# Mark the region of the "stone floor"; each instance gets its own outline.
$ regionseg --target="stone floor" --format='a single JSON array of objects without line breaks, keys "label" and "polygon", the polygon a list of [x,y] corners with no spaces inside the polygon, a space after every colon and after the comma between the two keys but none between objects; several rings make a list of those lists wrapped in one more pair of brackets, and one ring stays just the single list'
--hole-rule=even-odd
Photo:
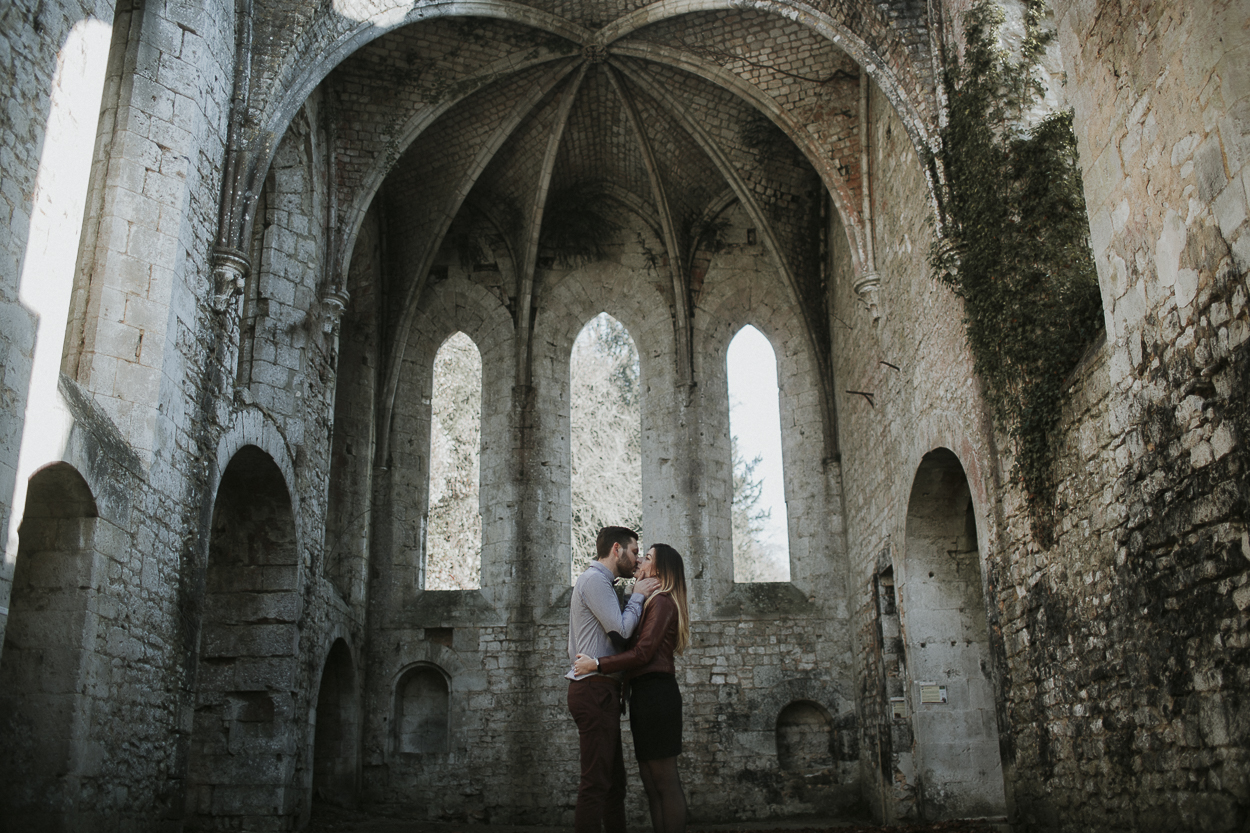
[{"label": "stone floor", "polygon": [[[567,833],[566,828],[533,826],[489,825],[473,823],[433,822],[371,815],[366,813],[318,805],[314,807],[311,822],[305,833]],[[690,833],[760,833],[776,831],[787,833],[1010,833],[1010,827],[1001,820],[959,820],[922,824],[909,824],[887,827],[818,819],[792,821],[746,822],[731,824],[690,824]],[[636,833],[646,833],[641,827]]]}]

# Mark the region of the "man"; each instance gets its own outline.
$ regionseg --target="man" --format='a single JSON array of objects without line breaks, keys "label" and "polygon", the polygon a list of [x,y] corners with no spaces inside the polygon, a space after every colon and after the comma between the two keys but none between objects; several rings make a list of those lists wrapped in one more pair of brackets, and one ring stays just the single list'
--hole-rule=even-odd
[{"label": "man", "polygon": [[574,820],[575,833],[625,833],[625,776],[620,727],[621,682],[616,678],[595,672],[578,678],[570,667],[579,653],[596,658],[619,652],[640,621],[644,599],[659,586],[655,578],[638,581],[623,611],[612,583],[616,577],[631,577],[637,567],[638,545],[637,534],[625,527],[614,526],[601,529],[596,540],[596,559],[575,582],[570,609],[568,706],[579,730],[581,773]]}]

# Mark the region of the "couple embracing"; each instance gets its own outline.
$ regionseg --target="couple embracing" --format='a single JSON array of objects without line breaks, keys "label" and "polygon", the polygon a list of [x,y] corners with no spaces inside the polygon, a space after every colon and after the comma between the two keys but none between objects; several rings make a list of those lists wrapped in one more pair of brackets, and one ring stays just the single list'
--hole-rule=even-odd
[{"label": "couple embracing", "polygon": [[[570,610],[568,705],[579,731],[581,772],[574,822],[576,833],[625,832],[625,772],[621,740],[622,686],[628,687],[630,725],[642,782],[646,792],[655,833],[685,833],[686,804],[677,768],[677,756],[681,753],[682,709],[673,660],[689,643],[689,621],[683,560],[673,547],[655,543],[640,559],[637,534],[626,527],[606,527],[597,534],[595,562],[575,581]],[[622,609],[612,583],[617,578],[636,578],[628,603]]]}]

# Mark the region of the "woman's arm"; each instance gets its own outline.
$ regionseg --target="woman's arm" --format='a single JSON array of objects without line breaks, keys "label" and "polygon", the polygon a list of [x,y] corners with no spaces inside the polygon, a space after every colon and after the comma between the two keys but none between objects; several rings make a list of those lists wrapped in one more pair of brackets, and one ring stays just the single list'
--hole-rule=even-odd
[{"label": "woman's arm", "polygon": [[670,625],[675,622],[677,614],[676,606],[668,594],[664,593],[657,596],[646,606],[637,640],[632,647],[619,654],[599,658],[599,670],[604,673],[611,673],[643,667],[651,662],[664,640]]}]

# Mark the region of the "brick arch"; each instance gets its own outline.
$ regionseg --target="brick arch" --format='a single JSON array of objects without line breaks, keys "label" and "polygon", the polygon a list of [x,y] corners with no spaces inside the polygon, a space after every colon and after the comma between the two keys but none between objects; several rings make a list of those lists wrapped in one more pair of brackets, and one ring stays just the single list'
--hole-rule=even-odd
[{"label": "brick arch", "polygon": [[257,407],[246,407],[237,413],[230,428],[224,433],[218,442],[216,455],[209,478],[213,485],[209,492],[209,498],[215,501],[225,467],[221,461],[228,463],[245,446],[254,446],[267,455],[281,472],[292,504],[292,514],[298,517],[300,500],[298,491],[290,489],[289,485],[295,482],[293,458],[285,438],[274,421]]},{"label": "brick arch", "polygon": [[[254,121],[260,125],[250,142],[253,158],[247,181],[253,185],[270,166],[277,141],[307,98],[332,70],[353,53],[375,39],[404,26],[440,17],[489,17],[527,25],[578,43],[586,42],[590,35],[585,29],[548,12],[507,0],[438,0],[425,4],[415,4],[408,0],[383,0],[363,19],[351,20],[334,11],[328,4],[308,26],[319,33],[303,48],[289,50],[279,71],[265,77],[269,87],[285,91],[281,97],[262,103]],[[353,214],[353,233],[360,219]],[[464,92],[456,100],[472,93]],[[250,228],[250,218],[243,226]]]},{"label": "brick arch", "polygon": [[[757,0],[749,4],[751,8],[776,14],[804,25],[836,44],[869,72],[899,112],[918,150],[932,146],[932,133],[929,120],[925,118],[917,101],[918,84],[910,93],[887,57],[881,55],[846,21],[823,11],[813,4],[791,0]],[[666,18],[697,12],[741,8],[743,4],[737,0],[659,0],[618,19],[595,36],[607,45],[623,38],[640,28]],[[850,12],[843,12],[843,16],[850,17]],[[791,136],[798,143],[801,137]]]},{"label": "brick arch", "polygon": [[[378,444],[380,461],[384,462],[390,448],[389,436],[391,416],[402,387],[413,384],[413,370],[428,376],[438,347],[457,330],[463,332],[474,342],[482,356],[485,389],[487,368],[489,363],[492,384],[507,384],[493,371],[512,368],[515,347],[512,317],[500,298],[481,285],[459,276],[454,276],[443,282],[428,286],[412,315],[412,323],[402,341],[391,346],[392,353],[382,365],[389,369],[382,400]],[[423,365],[411,365],[419,358]]]},{"label": "brick arch", "polygon": [[[280,99],[262,103],[255,121],[264,125],[253,137],[247,193],[260,193],[256,185],[271,165],[277,142],[305,99],[335,66],[372,40],[404,26],[440,17],[479,16],[521,23],[582,44],[610,45],[649,23],[686,13],[733,8],[741,5],[727,0],[664,0],[625,15],[596,33],[548,12],[504,0],[448,0],[421,5],[389,0],[369,11],[365,17],[336,28],[330,20],[347,20],[334,11],[324,12],[309,25],[314,30],[325,21],[320,33],[301,49],[290,50],[281,70],[264,78],[270,87],[287,91]],[[882,56],[848,23],[813,6],[791,0],[763,0],[752,7],[798,22],[840,47],[871,74],[899,114],[920,156],[934,144],[925,92],[920,82],[904,83],[894,65],[909,66],[908,55]],[[781,109],[751,92],[741,79],[691,60],[681,66],[759,106],[801,148],[816,167],[844,218],[857,265],[863,258],[864,234],[852,196],[839,174],[825,164],[819,148],[812,146],[811,137]],[[346,274],[360,224],[390,165],[381,159],[373,167],[343,215],[347,230],[335,267]],[[496,77],[489,69],[477,76],[477,83],[462,84],[457,96],[407,120],[393,149],[400,153],[440,114]],[[541,63],[555,58],[508,58],[501,69],[513,72],[528,61]],[[248,206],[242,224],[245,231],[252,227],[254,203]]]},{"label": "brick arch", "polygon": [[[901,451],[902,471],[919,472],[928,456],[935,451],[944,450],[955,457],[964,473],[968,486],[981,549],[982,573],[987,571],[986,561],[996,545],[998,533],[990,498],[994,488],[989,464],[982,459],[991,452],[973,442],[974,435],[956,414],[944,411],[923,415],[909,434],[909,444]],[[915,477],[910,480],[897,479],[891,501],[894,520],[893,531],[898,541],[906,537],[906,520]]]}]

